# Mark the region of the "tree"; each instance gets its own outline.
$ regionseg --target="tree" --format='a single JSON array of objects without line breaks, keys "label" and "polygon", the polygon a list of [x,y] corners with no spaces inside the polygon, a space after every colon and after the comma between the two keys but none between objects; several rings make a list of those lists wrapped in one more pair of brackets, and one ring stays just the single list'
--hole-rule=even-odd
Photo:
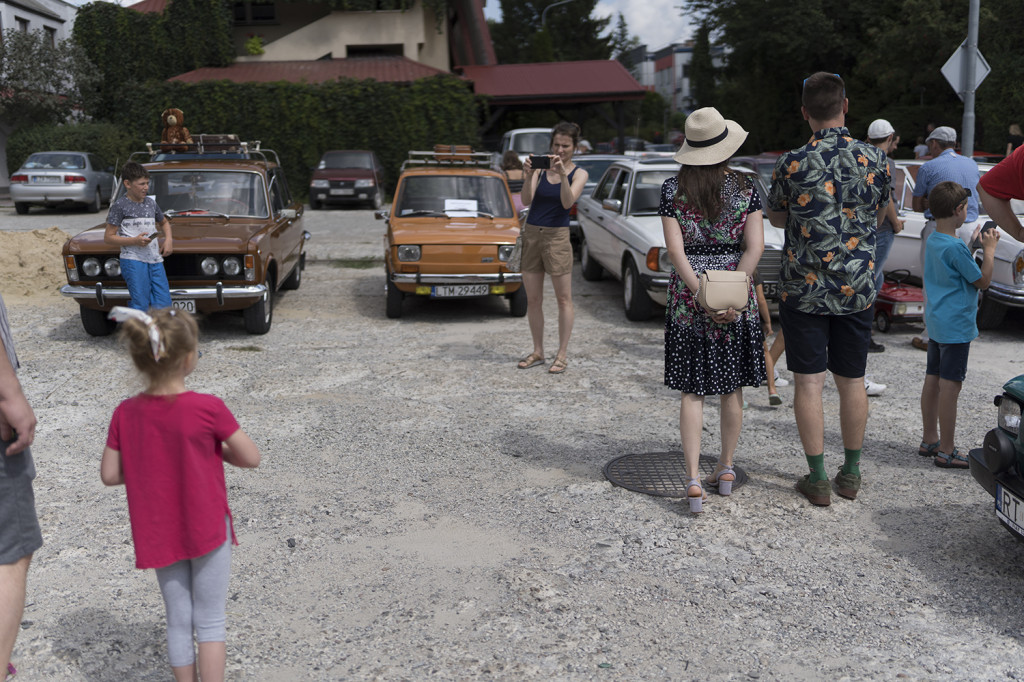
[{"label": "tree", "polygon": [[0,46],[0,118],[13,127],[27,123],[53,123],[65,121],[74,111],[83,109],[97,80],[95,69],[82,52],[72,41],[61,41],[51,45],[49,37],[42,31],[25,32],[15,29],[3,30]]},{"label": "tree", "polygon": [[627,23],[623,14],[619,11],[616,26],[611,35],[612,58],[623,64],[628,70],[635,66],[633,62],[631,53],[637,48],[641,46],[640,40],[635,36],[629,34]]},{"label": "tree", "polygon": [[[612,37],[605,34],[612,18],[596,18],[592,16],[598,0],[572,0],[549,10],[542,32],[541,20],[543,12],[555,0],[501,0],[502,22],[493,25],[491,33],[499,63],[525,63],[539,61],[538,56],[551,55],[546,61],[567,61],[611,58],[613,52]],[[547,51],[545,41],[550,41],[550,52]],[[546,37],[538,35],[546,32]]]},{"label": "tree", "polygon": [[715,85],[715,70],[712,59],[710,45],[710,29],[706,23],[702,23],[696,33],[690,68],[690,96],[693,109],[709,106],[713,105]]}]

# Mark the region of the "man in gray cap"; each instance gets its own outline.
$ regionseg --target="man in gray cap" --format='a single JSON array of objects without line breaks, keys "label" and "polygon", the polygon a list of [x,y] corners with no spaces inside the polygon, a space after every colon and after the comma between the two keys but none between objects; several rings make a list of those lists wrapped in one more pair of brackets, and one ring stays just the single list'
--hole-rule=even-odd
[{"label": "man in gray cap", "polygon": [[[957,236],[969,245],[978,226],[979,204],[977,193],[973,189],[978,185],[980,178],[978,166],[973,159],[962,156],[955,151],[957,135],[953,127],[941,126],[934,129],[926,140],[932,159],[922,164],[917,175],[913,195],[913,209],[918,212],[923,212],[927,221],[921,233],[920,250],[920,260],[923,265],[926,241],[935,228],[935,222],[928,208],[927,196],[935,186],[942,182],[949,181],[956,182],[971,191],[968,201],[966,221],[957,231]],[[912,342],[914,346],[927,351],[927,337],[915,337]]]}]

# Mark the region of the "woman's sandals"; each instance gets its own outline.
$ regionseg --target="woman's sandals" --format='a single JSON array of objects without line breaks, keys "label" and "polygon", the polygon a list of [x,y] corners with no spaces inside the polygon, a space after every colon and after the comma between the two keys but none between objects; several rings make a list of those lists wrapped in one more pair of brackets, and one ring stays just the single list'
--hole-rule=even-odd
[{"label": "woman's sandals", "polygon": [[517,367],[520,369],[525,369],[540,365],[545,363],[545,358],[541,355],[535,352],[534,352],[519,361]]}]

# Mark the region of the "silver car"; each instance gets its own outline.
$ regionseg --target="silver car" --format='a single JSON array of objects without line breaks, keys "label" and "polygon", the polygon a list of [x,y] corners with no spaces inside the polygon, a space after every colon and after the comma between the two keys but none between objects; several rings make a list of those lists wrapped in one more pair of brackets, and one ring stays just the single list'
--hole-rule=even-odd
[{"label": "silver car", "polygon": [[91,153],[68,151],[34,152],[10,178],[10,194],[18,214],[27,214],[31,205],[38,205],[50,208],[78,205],[83,205],[91,212],[99,212],[104,203],[109,203],[114,189],[113,168],[104,163],[97,155]]},{"label": "silver car", "polygon": [[[578,203],[578,216],[582,235],[580,253],[582,276],[588,280],[599,280],[606,271],[623,282],[624,307],[627,319],[637,321],[648,319],[655,311],[654,305],[665,306],[671,266],[665,245],[661,219],[658,215],[662,182],[678,173],[679,164],[671,160],[630,158],[611,163],[591,194],[582,195]],[[784,231],[766,222],[764,228],[765,249],[757,267],[768,300],[776,300]],[[751,174],[764,201],[765,193],[760,178]],[[750,172],[736,166],[738,172]]]}]

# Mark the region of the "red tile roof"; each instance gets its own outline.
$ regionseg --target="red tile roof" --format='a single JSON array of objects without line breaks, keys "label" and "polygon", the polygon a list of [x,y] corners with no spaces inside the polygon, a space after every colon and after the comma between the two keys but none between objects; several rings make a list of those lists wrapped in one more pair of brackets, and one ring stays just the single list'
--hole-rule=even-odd
[{"label": "red tile roof", "polygon": [[592,102],[629,99],[642,99],[646,91],[620,62],[612,60],[584,61],[483,66],[465,66],[457,69],[468,80],[473,82],[476,93],[490,96],[495,104],[523,104],[565,102]]},{"label": "red tile roof", "polygon": [[166,6],[168,0],[140,0],[142,1],[126,6],[127,8],[142,12],[162,13]]},{"label": "red tile roof", "polygon": [[318,83],[336,80],[340,78],[369,79],[384,82],[407,82],[448,73],[403,57],[382,56],[306,61],[264,61],[238,62],[226,67],[204,67],[173,77],[168,80],[193,83],[202,81],[225,80],[236,82],[297,82]]}]

